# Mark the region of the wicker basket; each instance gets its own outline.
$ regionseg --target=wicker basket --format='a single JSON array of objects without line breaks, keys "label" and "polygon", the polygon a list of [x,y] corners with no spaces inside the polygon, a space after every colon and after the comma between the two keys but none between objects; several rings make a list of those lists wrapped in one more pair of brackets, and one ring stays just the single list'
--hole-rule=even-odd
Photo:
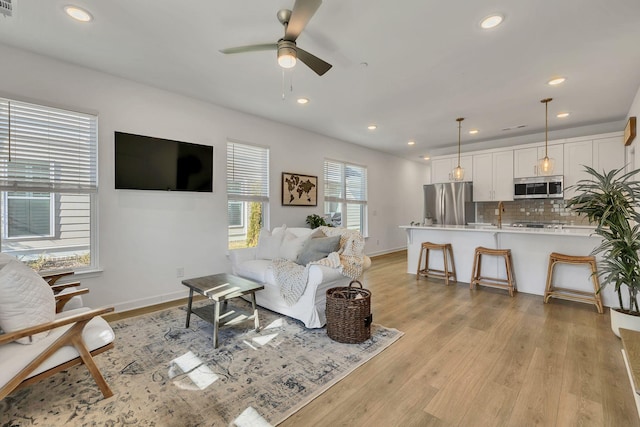
[{"label": "wicker basket", "polygon": [[[335,341],[343,343],[361,343],[371,337],[371,331],[372,315],[370,311],[371,292],[363,288],[359,281],[355,280],[350,283],[348,287],[338,287],[327,290],[326,299],[327,335]],[[360,285],[360,288],[353,287],[354,284]]]}]

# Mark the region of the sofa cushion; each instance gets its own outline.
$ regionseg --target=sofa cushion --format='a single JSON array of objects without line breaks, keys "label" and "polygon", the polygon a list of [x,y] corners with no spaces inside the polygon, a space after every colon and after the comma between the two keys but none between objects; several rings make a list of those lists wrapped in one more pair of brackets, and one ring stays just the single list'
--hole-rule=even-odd
[{"label": "sofa cushion", "polygon": [[235,274],[239,275],[239,276],[253,280],[260,283],[266,283],[266,273],[272,263],[271,260],[261,259],[253,260],[245,261],[237,265],[235,269]]},{"label": "sofa cushion", "polygon": [[301,265],[306,265],[310,262],[316,261],[326,257],[331,253],[339,251],[340,245],[340,235],[337,236],[308,239],[305,243],[295,262]]},{"label": "sofa cushion", "polygon": [[292,261],[296,260],[303,247],[305,243],[309,238],[309,235],[298,236],[291,231],[287,230],[285,232],[279,252],[279,257]]},{"label": "sofa cushion", "polygon": [[286,226],[285,226],[274,229],[273,233],[265,229],[261,229],[257,246],[256,258],[270,260],[278,258],[281,244],[286,230]]},{"label": "sofa cushion", "polygon": [[[41,276],[20,261],[12,260],[0,271],[0,328],[6,332],[12,332],[22,329],[53,321],[55,317],[55,299],[52,289]],[[45,338],[49,331],[23,338],[15,341],[22,344],[29,344]]]}]

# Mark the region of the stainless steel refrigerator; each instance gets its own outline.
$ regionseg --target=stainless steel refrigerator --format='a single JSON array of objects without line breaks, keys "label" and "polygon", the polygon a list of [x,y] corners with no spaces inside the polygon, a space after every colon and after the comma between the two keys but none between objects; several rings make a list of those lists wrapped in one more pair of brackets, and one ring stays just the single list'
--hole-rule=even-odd
[{"label": "stainless steel refrigerator", "polygon": [[443,183],[424,185],[424,218],[432,218],[434,224],[449,225],[464,225],[475,221],[475,204],[473,201],[472,182],[452,182],[450,183]]}]

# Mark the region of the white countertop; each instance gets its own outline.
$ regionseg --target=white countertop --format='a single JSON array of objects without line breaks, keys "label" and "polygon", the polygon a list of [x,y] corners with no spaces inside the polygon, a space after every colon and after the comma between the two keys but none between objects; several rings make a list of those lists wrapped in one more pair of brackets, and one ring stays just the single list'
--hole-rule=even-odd
[{"label": "white countertop", "polygon": [[506,226],[506,225],[499,229],[496,225],[428,225],[424,226],[420,225],[401,225],[399,228],[410,230],[410,229],[423,230],[438,230],[461,231],[485,232],[496,233],[515,233],[526,234],[549,235],[594,236],[594,227],[563,225],[556,228],[533,228]]}]

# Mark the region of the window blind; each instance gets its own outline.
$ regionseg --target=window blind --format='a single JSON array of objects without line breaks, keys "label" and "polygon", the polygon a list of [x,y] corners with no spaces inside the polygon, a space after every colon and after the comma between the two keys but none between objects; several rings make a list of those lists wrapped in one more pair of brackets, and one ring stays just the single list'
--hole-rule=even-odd
[{"label": "window blind", "polygon": [[351,203],[366,203],[367,197],[367,171],[365,167],[359,166],[328,160],[324,161],[324,185],[325,201],[330,202],[340,202],[347,201]]},{"label": "window blind", "polygon": [[227,144],[227,192],[229,199],[248,201],[268,201],[269,197],[269,149],[262,147],[229,141]]},{"label": "window blind", "polygon": [[97,117],[91,115],[4,99],[0,99],[0,190],[11,191],[38,191],[64,193],[88,193],[97,191]]}]

